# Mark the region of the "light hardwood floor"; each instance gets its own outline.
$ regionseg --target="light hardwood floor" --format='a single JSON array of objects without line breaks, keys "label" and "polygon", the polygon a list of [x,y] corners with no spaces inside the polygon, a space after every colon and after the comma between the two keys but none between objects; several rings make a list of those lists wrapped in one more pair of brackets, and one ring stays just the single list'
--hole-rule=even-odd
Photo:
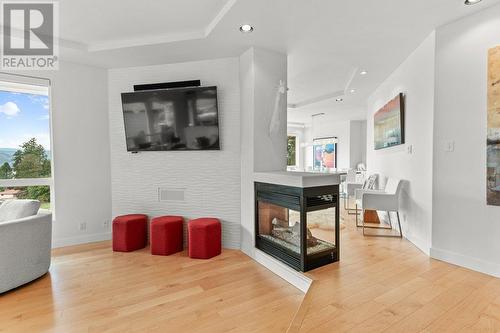
[{"label": "light hardwood floor", "polygon": [[431,259],[421,252],[408,241],[403,239],[366,237],[355,226],[354,217],[343,213],[342,218],[346,228],[342,230],[341,262],[306,273],[314,281],[289,328],[288,333],[305,332],[401,332],[405,333],[418,332],[500,332],[500,279]]},{"label": "light hardwood floor", "polygon": [[191,260],[183,253],[166,257],[150,255],[147,249],[129,253],[112,253],[109,242],[98,243],[55,250],[50,273],[42,278],[28,285],[0,296],[0,332],[174,332],[285,332],[304,296],[301,292],[240,252],[233,250],[224,250],[222,255],[209,260]]},{"label": "light hardwood floor", "polygon": [[188,259],[185,253],[167,257],[152,256],[145,250],[128,253],[112,253],[109,242],[98,243],[55,250],[50,274],[26,286],[0,296],[0,332],[7,332],[207,332],[286,332],[352,332],[500,332],[500,279],[430,259],[406,240],[364,237],[354,226],[353,217],[343,214],[342,245],[341,262],[307,273],[314,281],[306,296],[238,251],[225,250],[221,256],[207,261]]}]

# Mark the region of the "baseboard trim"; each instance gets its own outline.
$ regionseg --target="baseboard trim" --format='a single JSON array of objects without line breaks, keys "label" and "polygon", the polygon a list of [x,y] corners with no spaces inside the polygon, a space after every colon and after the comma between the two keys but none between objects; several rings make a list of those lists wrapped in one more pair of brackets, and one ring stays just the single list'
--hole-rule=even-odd
[{"label": "baseboard trim", "polygon": [[[223,242],[222,247],[222,248],[227,249],[236,250],[240,250],[240,248],[239,244],[235,244],[234,242]],[[187,246],[186,244],[185,246]]]},{"label": "baseboard trim", "polygon": [[301,273],[294,270],[286,265],[263,252],[255,248],[255,254],[253,259],[263,266],[289,283],[298,289],[305,293],[306,293],[311,285],[313,280],[307,277]]},{"label": "baseboard trim", "polygon": [[463,267],[486,274],[491,275],[495,277],[500,277],[500,264],[497,264],[472,257],[453,252],[446,250],[432,247],[430,250],[430,255],[432,258],[440,260]]},{"label": "baseboard trim", "polygon": [[62,238],[54,238],[52,244],[52,248],[57,248],[75,245],[103,241],[107,240],[111,240],[111,234],[109,231],[108,233],[94,234],[84,235],[72,237]]}]

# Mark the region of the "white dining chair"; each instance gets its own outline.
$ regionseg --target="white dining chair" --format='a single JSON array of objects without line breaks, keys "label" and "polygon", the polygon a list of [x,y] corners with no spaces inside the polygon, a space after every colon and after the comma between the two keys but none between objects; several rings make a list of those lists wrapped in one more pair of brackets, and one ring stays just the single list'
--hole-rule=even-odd
[{"label": "white dining chair", "polygon": [[[363,235],[371,236],[392,237],[402,238],[402,233],[399,213],[400,201],[400,196],[403,182],[399,179],[389,178],[387,182],[384,190],[376,190],[358,189],[355,191],[356,203],[356,209],[359,209],[361,214],[364,215],[364,210],[386,211],[388,215],[390,227],[370,226],[366,226],[363,218],[361,226],[358,222],[358,214],[356,214],[356,226],[363,228]],[[391,217],[391,212],[396,212],[399,232],[399,235],[365,234],[365,228],[378,229],[384,229],[391,230],[393,229]]]},{"label": "white dining chair", "polygon": [[[343,195],[344,199],[344,209],[349,213],[347,214],[353,215],[357,213],[357,210],[354,208],[350,208],[349,205],[349,199],[354,196],[356,188],[357,189],[358,189],[362,188],[364,183],[357,180],[357,171],[354,169],[349,169],[347,173],[346,179],[344,185],[344,191]],[[353,214],[352,211],[356,211]]]}]

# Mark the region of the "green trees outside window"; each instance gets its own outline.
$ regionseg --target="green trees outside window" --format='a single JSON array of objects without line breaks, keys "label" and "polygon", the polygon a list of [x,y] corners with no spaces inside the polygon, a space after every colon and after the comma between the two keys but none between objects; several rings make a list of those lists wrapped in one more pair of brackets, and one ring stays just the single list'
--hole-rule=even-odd
[{"label": "green trees outside window", "polygon": [[287,165],[290,166],[296,166],[296,153],[297,137],[295,136],[288,136],[287,139]]},{"label": "green trees outside window", "polygon": [[[7,161],[0,166],[0,179],[40,178],[47,178],[51,177],[51,163],[46,151],[42,145],[38,144],[35,137],[20,145],[20,149],[15,152],[12,159],[12,167]],[[20,199],[35,199],[41,201],[43,207],[48,207],[50,200],[50,187],[46,185],[40,186],[14,187],[13,189],[21,191],[15,196]],[[6,188],[0,188],[1,192]]]}]

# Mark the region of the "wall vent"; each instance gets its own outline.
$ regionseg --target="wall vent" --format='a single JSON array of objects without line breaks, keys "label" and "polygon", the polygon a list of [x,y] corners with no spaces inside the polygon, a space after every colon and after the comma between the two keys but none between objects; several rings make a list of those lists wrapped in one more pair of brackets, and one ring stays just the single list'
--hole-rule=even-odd
[{"label": "wall vent", "polygon": [[185,189],[181,188],[160,188],[162,187],[158,188],[158,199],[160,202],[163,201],[172,201],[181,202],[185,201]]}]

